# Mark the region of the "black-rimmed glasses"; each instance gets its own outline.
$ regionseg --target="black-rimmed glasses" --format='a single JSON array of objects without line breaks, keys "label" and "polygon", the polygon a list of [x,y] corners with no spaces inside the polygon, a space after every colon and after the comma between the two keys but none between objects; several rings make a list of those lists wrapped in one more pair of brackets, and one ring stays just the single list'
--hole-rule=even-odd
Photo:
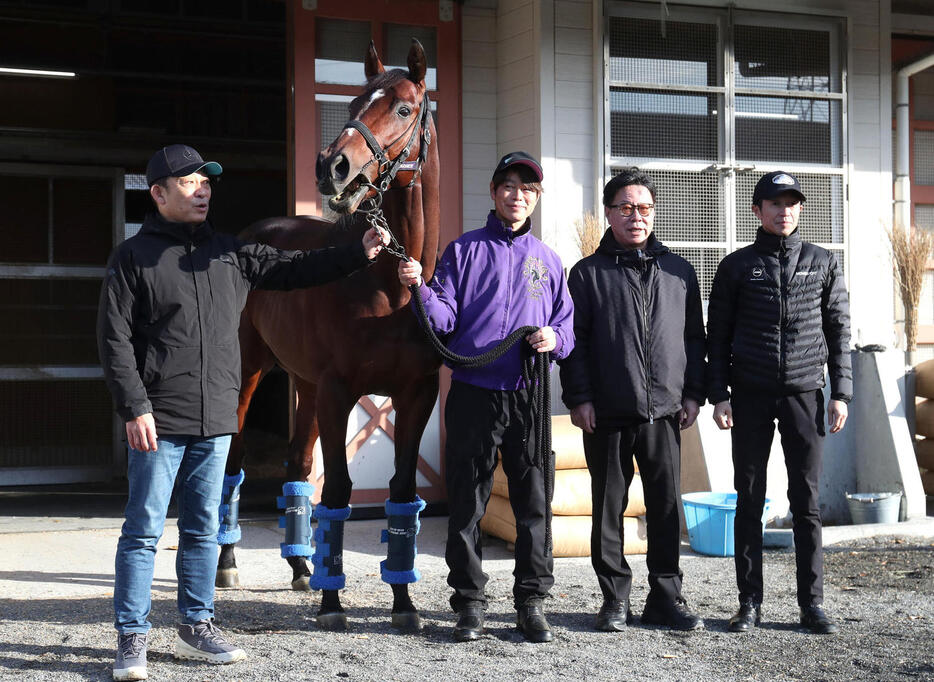
[{"label": "black-rimmed glasses", "polygon": [[655,208],[654,204],[634,204],[626,202],[621,203],[609,206],[609,208],[617,210],[622,217],[631,217],[636,209],[641,217],[646,217],[653,213]]}]

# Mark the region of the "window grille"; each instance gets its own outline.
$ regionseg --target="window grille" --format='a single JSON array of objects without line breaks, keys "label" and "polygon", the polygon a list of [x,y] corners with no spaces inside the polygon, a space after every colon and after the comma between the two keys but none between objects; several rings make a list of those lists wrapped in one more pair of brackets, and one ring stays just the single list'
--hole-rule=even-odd
[{"label": "window grille", "polygon": [[[751,211],[752,190],[758,179],[768,171],[783,169],[797,176],[807,197],[800,223],[803,238],[830,249],[844,267],[847,229],[845,74],[844,22],[836,18],[670,5],[664,26],[656,10],[640,3],[619,2],[607,4],[606,34],[606,130],[607,178],[634,164],[649,172],[658,187],[655,232],[664,243],[694,264],[705,300],[718,262],[726,254],[753,241],[759,223]],[[934,139],[924,142],[934,185]]]}]

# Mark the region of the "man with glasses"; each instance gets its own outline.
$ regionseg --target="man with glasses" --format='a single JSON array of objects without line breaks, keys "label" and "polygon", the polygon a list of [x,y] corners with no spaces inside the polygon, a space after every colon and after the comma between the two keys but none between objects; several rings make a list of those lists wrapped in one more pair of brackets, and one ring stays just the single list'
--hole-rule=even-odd
[{"label": "man with glasses", "polygon": [[765,498],[767,465],[777,419],[788,476],[788,496],[792,515],[801,627],[812,633],[829,634],[839,629],[822,610],[823,593],[822,530],[818,493],[824,433],[824,368],[827,364],[832,387],[826,418],[832,434],[843,429],[853,388],[849,344],[849,308],[843,275],[835,257],[828,251],[804,241],[797,227],[805,197],[795,176],[777,170],[763,176],[754,187],[752,210],[760,224],[753,244],[729,254],[720,262],[713,282],[708,311],[709,357],[710,368],[708,397],[715,406],[713,417],[719,429],[731,429],[737,507],[734,525],[735,561],[740,607],[729,623],[730,632],[747,632],[760,624],[763,586],[761,517]]},{"label": "man with glasses", "polygon": [[[508,479],[510,501],[516,520],[514,602],[517,612],[517,626],[530,642],[551,642],[553,634],[543,612],[542,602],[553,584],[553,559],[546,542],[548,500],[545,500],[544,471],[535,462],[536,445],[531,392],[524,379],[522,349],[517,345],[495,362],[478,368],[454,368],[445,407],[446,441],[445,456],[449,514],[446,559],[449,569],[448,584],[455,590],[449,602],[459,617],[453,632],[455,641],[477,640],[484,631],[485,587],[489,577],[481,569],[480,521],[490,498],[498,453]],[[430,323],[435,332],[447,335],[448,348],[459,355],[475,356],[487,352],[515,330],[528,325],[539,328],[525,339],[535,352],[552,351],[557,359],[565,358],[573,347],[572,306],[559,256],[531,234],[531,217],[542,191],[543,172],[537,160],[522,151],[503,156],[493,173],[489,192],[494,205],[483,227],[466,233],[447,246],[430,283],[423,282],[418,261],[401,261],[398,275],[404,285],[418,284]]]},{"label": "man with glasses", "polygon": [[650,589],[642,614],[641,622],[685,631],[703,628],[703,621],[689,610],[681,594],[682,574],[679,565],[680,531],[680,430],[692,425],[704,400],[705,342],[700,292],[694,267],[661,243],[653,233],[656,191],[653,179],[637,168],[627,168],[607,183],[602,194],[608,226],[596,253],[576,263],[568,278],[575,309],[575,348],[560,368],[564,402],[571,410],[571,421],[582,430],[585,454],[592,481],[593,519],[590,556],[604,598],[594,626],[600,631],[622,631],[631,620],[630,603],[632,573],[624,556],[623,517],[634,472],[633,456],[638,464],[645,497],[648,544],[647,564]]}]

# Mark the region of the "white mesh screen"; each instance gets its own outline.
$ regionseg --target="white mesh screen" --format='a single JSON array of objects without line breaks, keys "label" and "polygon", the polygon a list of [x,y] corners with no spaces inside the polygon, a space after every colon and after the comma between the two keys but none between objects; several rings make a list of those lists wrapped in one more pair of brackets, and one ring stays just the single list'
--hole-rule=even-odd
[{"label": "white mesh screen", "polygon": [[842,109],[841,102],[800,98],[737,96],[736,101],[736,157],[741,160],[811,163],[838,167],[842,165]]},{"label": "white mesh screen", "polygon": [[717,103],[719,96],[714,94],[673,92],[661,90],[637,90],[612,88],[610,92],[611,155],[639,158],[698,159],[714,162],[717,157]]},{"label": "white mesh screen", "polygon": [[913,181],[918,184],[925,185],[934,185],[934,131],[916,129],[913,133],[913,156],[914,174]]},{"label": "white mesh screen", "polygon": [[716,173],[695,173],[675,171],[653,171],[649,173],[656,185],[656,210],[654,229],[659,239],[665,242],[723,242],[726,238],[719,179]]},{"label": "white mesh screen", "polygon": [[934,205],[919,204],[915,204],[914,209],[914,223],[916,226],[928,231],[934,231]]},{"label": "white mesh screen", "polygon": [[[725,10],[694,8],[688,21],[665,21],[665,37],[659,19],[635,16],[645,7],[637,3],[618,3],[619,15],[608,18],[608,87],[610,135],[608,150],[614,176],[625,164],[648,166],[657,187],[655,229],[660,239],[695,265],[705,300],[717,265],[729,248],[752,243],[759,223],[750,210],[753,187],[762,173],[777,167],[807,165],[810,172],[797,174],[807,198],[799,224],[803,238],[830,247],[842,267],[845,259],[845,152],[843,99],[843,55],[845,51],[843,23],[830,18],[817,20],[802,29],[799,19],[775,13],[734,25]],[[724,83],[723,68],[731,69],[734,80]],[[934,138],[928,147],[934,176]],[[720,36],[720,25],[733,33]],[[734,198],[726,194],[730,187],[737,192]],[[755,172],[742,172],[753,164]],[[733,110],[729,120],[722,114]]]},{"label": "white mesh screen", "polygon": [[424,49],[428,66],[425,79],[428,89],[433,90],[437,88],[437,61],[436,28],[431,26],[418,26],[398,24],[385,24],[386,45],[383,60],[386,69],[399,68],[407,69],[407,58],[413,38],[418,39]]},{"label": "white mesh screen", "polygon": [[320,125],[321,137],[320,142],[322,150],[328,146],[340,133],[348,119],[348,111],[347,102],[317,101]]},{"label": "white mesh screen", "polygon": [[676,246],[670,246],[671,250],[689,261],[693,266],[696,272],[701,293],[702,299],[706,301],[709,297],[711,287],[718,264],[726,254],[726,250],[722,248],[695,248]]},{"label": "white mesh screen", "polygon": [[352,21],[322,18],[316,19],[316,47],[315,72],[316,82],[323,83],[361,85],[365,83],[364,60],[370,40],[370,23],[366,21]]},{"label": "white mesh screen", "polygon": [[614,81],[702,86],[715,86],[721,83],[719,63],[717,26],[712,23],[698,23],[675,21],[666,21],[664,39],[660,20],[631,17],[611,17],[609,22],[610,64],[609,78]]},{"label": "white mesh screen", "polygon": [[734,30],[734,74],[737,87],[818,92],[841,92],[841,76],[836,57],[832,52],[834,43],[830,30],[811,30],[783,26],[735,25]]},{"label": "white mesh screen", "polygon": [[[844,205],[843,180],[841,176],[806,173],[796,173],[795,177],[799,180],[803,192],[807,198],[803,206],[799,223],[799,230],[806,241],[828,244],[842,244],[844,240]],[[756,183],[761,176],[758,172],[736,175],[736,212],[737,216],[736,235],[737,240],[743,242],[753,242],[759,222],[751,211],[753,190]]]}]

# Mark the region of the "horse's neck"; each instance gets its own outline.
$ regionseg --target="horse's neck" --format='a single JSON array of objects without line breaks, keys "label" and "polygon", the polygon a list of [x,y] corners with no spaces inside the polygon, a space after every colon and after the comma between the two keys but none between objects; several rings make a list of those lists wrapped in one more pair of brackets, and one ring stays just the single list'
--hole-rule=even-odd
[{"label": "horse's neck", "polygon": [[433,274],[437,255],[440,225],[440,217],[438,197],[438,181],[436,167],[429,162],[425,165],[420,184],[410,188],[400,188],[384,196],[384,212],[390,228],[398,239],[405,247],[407,255],[419,261],[422,265],[424,279],[429,280]]}]

